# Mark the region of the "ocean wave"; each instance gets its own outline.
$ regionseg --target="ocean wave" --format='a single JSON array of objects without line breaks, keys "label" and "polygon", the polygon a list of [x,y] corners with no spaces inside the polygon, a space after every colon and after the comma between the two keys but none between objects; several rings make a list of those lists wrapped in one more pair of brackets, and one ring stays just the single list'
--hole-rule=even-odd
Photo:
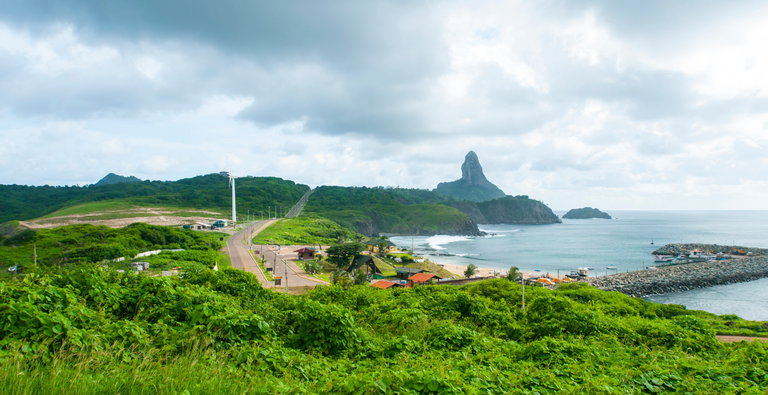
[{"label": "ocean wave", "polygon": [[439,250],[444,249],[442,246],[445,244],[462,241],[467,241],[470,239],[465,237],[460,236],[456,236],[436,235],[437,236],[432,236],[426,239],[426,241],[432,249]]}]

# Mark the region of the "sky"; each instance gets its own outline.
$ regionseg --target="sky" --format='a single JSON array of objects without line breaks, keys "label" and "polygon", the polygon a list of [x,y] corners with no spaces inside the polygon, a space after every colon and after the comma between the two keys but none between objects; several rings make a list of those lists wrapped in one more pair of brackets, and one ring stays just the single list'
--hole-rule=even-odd
[{"label": "sky", "polygon": [[476,151],[488,179],[510,195],[527,194],[558,210],[587,206],[619,210],[768,210],[766,170],[768,135],[768,3],[756,1],[487,1],[180,1],[0,0],[0,184],[55,185],[91,185],[110,172],[154,180],[174,180],[226,170],[238,176],[275,176],[310,185],[389,186],[430,189],[461,176],[460,167],[468,150]]}]

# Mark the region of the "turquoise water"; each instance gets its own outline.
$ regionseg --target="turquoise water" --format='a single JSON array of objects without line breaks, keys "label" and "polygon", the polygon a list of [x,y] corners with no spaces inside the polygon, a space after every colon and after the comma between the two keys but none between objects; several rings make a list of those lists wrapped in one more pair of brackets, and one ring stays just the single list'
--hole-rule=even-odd
[{"label": "turquoise water", "polygon": [[[563,220],[563,224],[537,225],[481,225],[480,229],[494,235],[486,237],[433,236],[429,237],[391,237],[392,241],[400,247],[414,247],[416,254],[424,255],[437,262],[466,265],[473,262],[477,266],[507,270],[513,265],[525,272],[539,271],[565,274],[579,267],[594,267],[590,274],[601,276],[611,272],[605,267],[612,264],[621,272],[635,270],[654,264],[651,252],[667,243],[704,243],[768,248],[768,211],[611,211],[612,220]],[[673,302],[719,314],[732,313],[737,300],[750,300],[763,305],[768,299],[768,287],[739,284],[728,290],[730,300],[717,300],[717,294],[692,291],[677,294],[678,298]],[[761,320],[768,320],[768,312],[760,313]],[[555,211],[559,216],[565,213]]]}]

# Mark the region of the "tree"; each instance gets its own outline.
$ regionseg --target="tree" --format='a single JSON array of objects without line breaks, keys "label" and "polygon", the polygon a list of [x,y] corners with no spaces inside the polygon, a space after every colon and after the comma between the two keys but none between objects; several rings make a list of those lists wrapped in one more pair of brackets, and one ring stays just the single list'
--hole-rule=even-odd
[{"label": "tree", "polygon": [[509,270],[507,277],[510,281],[519,281],[522,276],[522,274],[516,266],[512,266]]},{"label": "tree", "polygon": [[332,273],[329,278],[332,284],[339,285],[345,288],[349,287],[353,281],[348,275],[348,273],[342,270],[339,270]]},{"label": "tree", "polygon": [[335,265],[340,270],[348,267],[352,260],[359,255],[364,248],[363,244],[356,242],[349,243],[345,243],[332,246],[326,250],[328,256],[327,261]]},{"label": "tree", "polygon": [[313,261],[307,261],[304,266],[305,272],[309,274],[315,274],[319,272],[322,268],[322,266],[319,262]]},{"label": "tree", "polygon": [[367,273],[362,270],[357,269],[348,274],[351,276],[352,284],[353,285],[360,285],[367,284],[368,282],[368,278]]},{"label": "tree", "polygon": [[469,278],[475,275],[477,271],[477,267],[473,264],[470,263],[464,272],[464,276],[467,278]]},{"label": "tree", "polygon": [[382,256],[385,255],[386,255],[388,246],[386,242],[384,241],[382,241],[378,243],[378,255]]}]

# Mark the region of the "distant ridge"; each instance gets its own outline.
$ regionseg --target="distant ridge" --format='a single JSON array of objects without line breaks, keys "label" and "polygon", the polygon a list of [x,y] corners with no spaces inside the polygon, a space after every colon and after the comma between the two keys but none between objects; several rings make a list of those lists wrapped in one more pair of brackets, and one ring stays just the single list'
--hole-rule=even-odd
[{"label": "distant ridge", "polygon": [[115,173],[110,173],[104,177],[94,185],[98,186],[109,185],[113,184],[142,182],[142,180],[134,176],[130,176],[126,177],[114,174]]},{"label": "distant ridge", "polygon": [[465,157],[465,160],[461,167],[462,173],[461,179],[451,182],[444,182],[439,184],[435,190],[440,193],[460,199],[478,202],[488,201],[507,196],[504,192],[485,177],[477,155],[474,151],[470,151]]}]

